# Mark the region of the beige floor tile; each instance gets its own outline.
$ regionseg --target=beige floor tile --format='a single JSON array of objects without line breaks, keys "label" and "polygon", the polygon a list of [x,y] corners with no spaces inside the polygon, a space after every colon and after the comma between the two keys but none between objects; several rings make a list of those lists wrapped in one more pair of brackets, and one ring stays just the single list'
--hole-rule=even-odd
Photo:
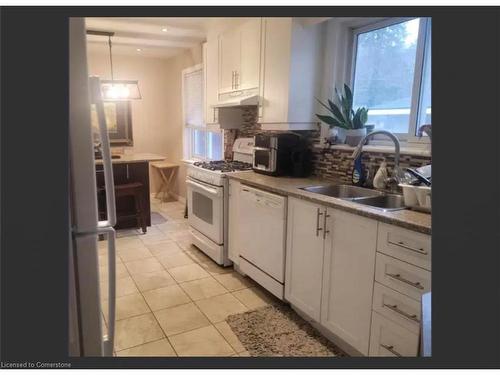
[{"label": "beige floor tile", "polygon": [[244,351],[237,354],[239,355],[237,356],[242,357],[251,357],[250,353],[248,351]]},{"label": "beige floor tile", "polygon": [[235,270],[231,267],[225,267],[221,266],[216,263],[211,259],[208,259],[207,261],[200,263],[200,266],[212,275],[221,275],[231,273]]},{"label": "beige floor tile", "polygon": [[169,233],[169,237],[174,240],[176,241],[186,239],[192,238],[189,230],[185,229],[184,230],[180,230],[172,232]]},{"label": "beige floor tile", "polygon": [[195,280],[179,284],[182,289],[190,296],[192,300],[198,300],[207,298],[218,295],[227,293],[228,291],[218,282],[212,277],[202,278],[204,279]]},{"label": "beige floor tile", "polygon": [[175,280],[170,276],[167,271],[161,270],[163,271],[159,271],[135,274],[132,276],[139,290],[142,292],[149,290],[156,289],[170,285],[176,284]]},{"label": "beige floor tile", "polygon": [[158,257],[159,256],[169,255],[172,254],[182,252],[182,250],[174,241],[170,240],[166,241],[164,241],[154,244],[150,244],[146,245],[153,255]]},{"label": "beige floor tile", "polygon": [[118,251],[125,250],[123,249],[129,248],[140,247],[143,245],[142,241],[137,237],[139,236],[132,236],[134,237],[129,237],[117,238],[116,241],[116,246]]},{"label": "beige floor tile", "polygon": [[212,259],[205,254],[200,250],[198,249],[193,245],[191,247],[185,248],[183,247],[179,244],[186,254],[192,258],[192,259],[198,263],[206,263],[211,262],[215,264]]},{"label": "beige floor tile", "polygon": [[[151,312],[142,295],[138,293],[116,298],[116,321],[140,315]],[[102,309],[106,318],[108,317],[108,313],[109,301],[105,300],[107,301],[103,301]]]},{"label": "beige floor tile", "polygon": [[250,279],[239,274],[233,271],[233,272],[218,275],[214,274],[213,276],[223,285],[229,290],[232,291],[243,289],[253,286],[253,285]]},{"label": "beige floor tile", "polygon": [[244,312],[248,310],[246,306],[242,304],[239,300],[229,293],[217,296],[216,296],[201,300],[195,302],[200,309],[209,319],[213,323],[220,322],[224,320],[230,315]]},{"label": "beige floor tile", "polygon": [[241,352],[246,350],[246,349],[232,330],[230,326],[229,326],[227,322],[223,321],[215,324],[214,325],[219,332],[231,346],[236,352]]},{"label": "beige floor tile", "polygon": [[165,357],[176,356],[175,352],[170,344],[167,339],[162,339],[157,341],[151,342],[117,352],[117,356],[125,357],[140,356]]},{"label": "beige floor tile", "polygon": [[167,212],[167,218],[170,219],[175,220],[179,220],[184,219],[184,208],[180,209],[182,210],[175,210]]},{"label": "beige floor tile", "polygon": [[126,248],[119,251],[118,250],[118,255],[121,259],[123,262],[127,262],[137,260],[148,258],[153,256],[153,254],[143,245],[140,246],[132,248]]},{"label": "beige floor tile", "polygon": [[[124,278],[130,276],[129,272],[128,271],[123,263],[117,263],[116,266],[115,270],[116,274],[116,279]],[[100,281],[103,282],[107,282],[108,278],[108,266],[101,266],[99,271],[100,273]]]},{"label": "beige floor tile", "polygon": [[[128,295],[137,293],[139,292],[134,282],[130,276],[127,277],[116,279],[116,297],[120,297]],[[101,281],[101,299],[104,300],[108,299],[108,280],[104,281]]]},{"label": "beige floor tile", "polygon": [[179,252],[177,253],[157,256],[158,261],[167,269],[178,267],[186,265],[196,263],[193,259],[183,252]]},{"label": "beige floor tile", "polygon": [[194,249],[199,250],[192,244],[192,240],[189,238],[186,238],[178,240],[175,242],[184,250],[192,250]]},{"label": "beige floor tile", "polygon": [[187,304],[181,305],[161,310],[155,311],[154,314],[161,326],[167,336],[178,334],[187,331],[210,325],[209,321],[198,308],[194,303],[189,303]]},{"label": "beige floor tile", "polygon": [[161,224],[158,225],[158,229],[164,233],[168,233],[180,230],[187,229],[183,224],[171,221],[168,221],[168,222]]},{"label": "beige floor tile", "polygon": [[232,294],[246,306],[250,309],[254,309],[265,306],[272,302],[271,296],[267,294],[259,288],[248,288],[232,292]]},{"label": "beige floor tile", "polygon": [[188,265],[177,267],[169,269],[169,272],[176,281],[180,283],[203,278],[211,276],[197,264]]},{"label": "beige floor tile", "polygon": [[154,244],[166,241],[171,240],[170,236],[168,234],[161,232],[161,233],[150,235],[141,236],[140,238],[143,243],[147,245],[152,244]]},{"label": "beige floor tile", "polygon": [[152,272],[164,270],[163,266],[158,262],[156,258],[152,257],[153,258],[148,258],[140,260],[128,262],[124,263],[130,274],[135,274],[139,273]]},{"label": "beige floor tile", "polygon": [[147,303],[153,311],[188,303],[191,301],[187,294],[177,285],[171,285],[165,287],[144,292],[143,291],[143,295]]},{"label": "beige floor tile", "polygon": [[115,350],[119,351],[125,349],[141,345],[148,342],[160,340],[165,337],[161,329],[152,313],[146,314],[118,321],[116,323]]},{"label": "beige floor tile", "polygon": [[234,354],[234,352],[230,345],[226,342],[220,333],[211,324],[210,326],[201,328],[194,330],[170,337],[170,340],[174,348],[179,356],[230,356]]}]

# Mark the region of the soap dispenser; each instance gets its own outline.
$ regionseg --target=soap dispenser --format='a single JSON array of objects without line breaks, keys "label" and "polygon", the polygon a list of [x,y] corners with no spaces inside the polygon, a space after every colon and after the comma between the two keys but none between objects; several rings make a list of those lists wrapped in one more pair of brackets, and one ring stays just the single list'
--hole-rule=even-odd
[{"label": "soap dispenser", "polygon": [[352,178],[351,180],[353,185],[359,186],[363,186],[363,185],[365,181],[365,176],[363,172],[363,168],[361,160],[362,153],[355,159],[354,164],[354,166],[352,174]]},{"label": "soap dispenser", "polygon": [[385,189],[386,187],[386,183],[388,176],[387,168],[387,164],[386,161],[383,161],[380,166],[374,177],[373,182],[373,184],[374,188],[379,189]]}]

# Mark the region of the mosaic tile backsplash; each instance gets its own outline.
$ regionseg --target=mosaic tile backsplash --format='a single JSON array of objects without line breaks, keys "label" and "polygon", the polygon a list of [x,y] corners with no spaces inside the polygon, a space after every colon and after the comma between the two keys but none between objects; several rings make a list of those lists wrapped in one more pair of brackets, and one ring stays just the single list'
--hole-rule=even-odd
[{"label": "mosaic tile backsplash", "polygon": [[[353,160],[351,157],[352,151],[325,148],[318,146],[321,142],[319,129],[316,131],[297,131],[308,138],[312,152],[313,175],[327,180],[331,179],[340,180],[346,183],[351,183],[351,179],[353,168]],[[235,139],[242,137],[252,137],[256,134],[262,132],[260,124],[256,121],[258,120],[256,107],[244,107],[243,111],[244,123],[239,129],[224,130],[224,154],[226,159],[232,158],[232,146]],[[381,163],[385,160],[387,163],[388,169],[392,169],[394,165],[394,155],[390,153],[374,152],[370,152],[364,151],[362,158],[362,162],[367,178],[367,185],[370,185],[373,178]],[[426,165],[431,164],[431,157],[427,156],[408,155],[402,153],[400,156],[400,166],[416,168]]]}]

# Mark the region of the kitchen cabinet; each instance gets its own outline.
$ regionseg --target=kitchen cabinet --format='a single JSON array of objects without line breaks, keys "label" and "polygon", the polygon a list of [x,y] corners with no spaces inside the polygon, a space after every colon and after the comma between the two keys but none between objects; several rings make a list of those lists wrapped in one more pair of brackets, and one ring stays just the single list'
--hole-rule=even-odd
[{"label": "kitchen cabinet", "polygon": [[285,290],[285,299],[315,321],[320,322],[320,314],[324,244],[323,234],[320,229],[323,220],[323,216],[326,209],[322,206],[303,200],[290,197],[288,201],[286,259]]},{"label": "kitchen cabinet", "polygon": [[263,18],[263,26],[262,81],[260,85],[261,106],[259,110],[259,121],[262,125],[262,130],[312,130],[317,129],[318,121],[315,116],[315,97],[319,96],[321,61],[322,25],[304,26],[298,19],[287,17],[278,18]]},{"label": "kitchen cabinet", "polygon": [[242,184],[238,181],[230,179],[229,182],[229,192],[228,227],[228,257],[235,265],[239,265],[240,246],[239,225],[238,217],[239,217],[240,206],[239,204],[240,198],[239,194],[241,185]]},{"label": "kitchen cabinet", "polygon": [[372,302],[372,296],[375,262],[377,227],[376,221],[295,198],[289,198],[286,264],[285,295],[287,301],[332,333],[363,354],[368,355]]},{"label": "kitchen cabinet", "polygon": [[208,127],[212,127],[217,126],[218,120],[218,110],[213,106],[217,104],[218,98],[218,43],[217,39],[208,39],[206,43],[204,43],[203,48],[204,81],[205,92],[204,95],[205,107],[204,111],[205,123]]},{"label": "kitchen cabinet", "polygon": [[323,274],[323,283],[321,324],[334,334],[352,346],[363,354],[368,356],[374,277],[377,231],[377,221],[336,209],[328,209],[325,230],[326,238]]},{"label": "kitchen cabinet", "polygon": [[[257,88],[259,84],[261,44],[261,18],[247,21],[235,29],[228,30],[219,36],[219,95],[232,92]],[[219,100],[223,99],[219,96]]]}]

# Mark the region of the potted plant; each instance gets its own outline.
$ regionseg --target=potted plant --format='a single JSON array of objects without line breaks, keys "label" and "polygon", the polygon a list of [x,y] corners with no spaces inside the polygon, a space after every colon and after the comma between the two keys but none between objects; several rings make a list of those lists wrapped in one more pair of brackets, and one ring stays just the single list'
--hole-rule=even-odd
[{"label": "potted plant", "polygon": [[332,116],[316,114],[317,117],[323,122],[329,125],[330,129],[337,128],[341,129],[345,131],[345,142],[351,146],[356,146],[366,134],[366,129],[365,124],[368,117],[368,109],[364,107],[359,107],[355,112],[353,109],[353,97],[351,89],[344,83],[344,92],[343,94],[335,88],[335,92],[338,99],[338,104],[333,103],[331,100],[328,100],[328,105],[316,98],[320,104],[330,112]]}]

